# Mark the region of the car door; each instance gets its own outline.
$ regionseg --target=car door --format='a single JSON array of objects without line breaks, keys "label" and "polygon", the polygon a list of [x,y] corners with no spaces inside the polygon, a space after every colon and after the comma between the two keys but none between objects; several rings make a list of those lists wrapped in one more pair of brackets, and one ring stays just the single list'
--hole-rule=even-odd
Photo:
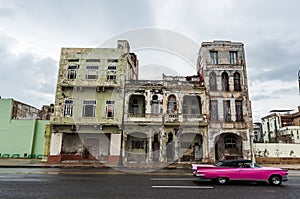
[{"label": "car door", "polygon": [[251,164],[242,164],[242,166],[240,168],[240,175],[239,175],[241,180],[259,180],[260,178],[261,172],[259,168],[254,168],[256,167],[251,166]]}]

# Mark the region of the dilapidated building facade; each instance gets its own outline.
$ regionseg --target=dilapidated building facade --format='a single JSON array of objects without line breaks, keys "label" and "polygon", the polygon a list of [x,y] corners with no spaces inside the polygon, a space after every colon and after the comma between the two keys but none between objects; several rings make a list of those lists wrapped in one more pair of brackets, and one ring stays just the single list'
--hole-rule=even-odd
[{"label": "dilapidated building facade", "polygon": [[251,105],[249,99],[247,74],[245,56],[244,46],[241,42],[219,41],[214,41],[212,42],[203,42],[199,54],[197,66],[199,75],[204,79],[204,81],[206,92],[206,106],[208,122],[208,151],[210,161],[223,160],[221,159],[253,158],[252,146],[253,138],[252,116]]},{"label": "dilapidated building facade", "polygon": [[221,41],[203,43],[199,53],[197,68],[198,72],[195,76],[171,76],[163,75],[163,80],[138,80],[138,63],[137,56],[130,52],[128,41],[118,41],[118,48],[105,49],[101,48],[62,48],[54,110],[54,115],[51,120],[52,134],[49,162],[57,162],[68,160],[77,160],[92,159],[104,162],[147,163],[161,163],[194,161],[203,162],[213,162],[217,160],[233,158],[251,158],[251,109],[249,100],[245,59],[243,44]]}]

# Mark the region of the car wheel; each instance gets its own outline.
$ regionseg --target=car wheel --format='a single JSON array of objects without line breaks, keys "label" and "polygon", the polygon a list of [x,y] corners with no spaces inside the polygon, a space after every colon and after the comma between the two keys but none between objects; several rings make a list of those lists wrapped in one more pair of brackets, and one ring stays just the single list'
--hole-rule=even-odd
[{"label": "car wheel", "polygon": [[277,186],[281,185],[282,181],[282,180],[281,176],[277,175],[272,175],[269,179],[269,183],[272,185]]},{"label": "car wheel", "polygon": [[218,177],[216,180],[217,183],[221,185],[223,185],[227,183],[228,179],[225,177]]}]

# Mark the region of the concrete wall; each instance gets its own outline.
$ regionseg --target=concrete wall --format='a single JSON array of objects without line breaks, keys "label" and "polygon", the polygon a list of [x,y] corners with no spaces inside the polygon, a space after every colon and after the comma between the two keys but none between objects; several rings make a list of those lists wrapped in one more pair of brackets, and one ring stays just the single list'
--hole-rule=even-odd
[{"label": "concrete wall", "polygon": [[11,99],[1,99],[0,102],[0,154],[10,154],[11,157],[14,154],[20,154],[21,158],[26,154],[43,154],[44,148],[45,136],[44,138],[45,128],[46,124],[50,124],[48,120],[35,120],[29,119],[15,120],[11,120],[11,115],[13,100]]},{"label": "concrete wall", "polygon": [[256,157],[272,157],[276,158],[280,157],[299,158],[300,158],[300,144],[296,144],[280,143],[255,143],[254,146],[254,150]]}]

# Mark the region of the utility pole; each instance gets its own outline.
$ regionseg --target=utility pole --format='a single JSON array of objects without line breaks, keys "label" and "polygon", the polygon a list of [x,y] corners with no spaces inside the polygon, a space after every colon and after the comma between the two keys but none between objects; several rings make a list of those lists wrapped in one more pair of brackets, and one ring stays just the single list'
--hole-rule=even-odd
[{"label": "utility pole", "polygon": [[300,93],[300,69],[298,72],[298,77],[299,89],[299,95]]}]

